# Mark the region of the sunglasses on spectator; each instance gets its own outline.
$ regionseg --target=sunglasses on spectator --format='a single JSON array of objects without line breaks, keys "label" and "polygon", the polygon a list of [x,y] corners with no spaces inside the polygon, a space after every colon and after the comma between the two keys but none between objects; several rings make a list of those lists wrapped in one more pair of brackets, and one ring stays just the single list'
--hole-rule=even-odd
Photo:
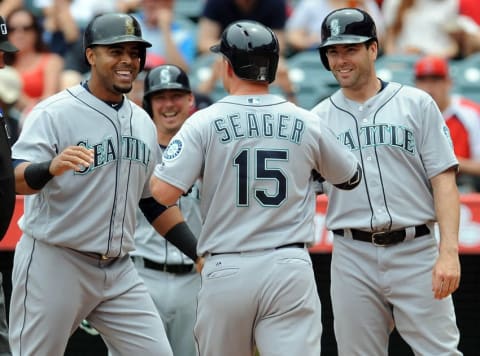
[{"label": "sunglasses on spectator", "polygon": [[22,32],[26,32],[34,30],[34,25],[32,24],[29,25],[13,27],[9,27],[8,30],[11,33],[21,30]]}]

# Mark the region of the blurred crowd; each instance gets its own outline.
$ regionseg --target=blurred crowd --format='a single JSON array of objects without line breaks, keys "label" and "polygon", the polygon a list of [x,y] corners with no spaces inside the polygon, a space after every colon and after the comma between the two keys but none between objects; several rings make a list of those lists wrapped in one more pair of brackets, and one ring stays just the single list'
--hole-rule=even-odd
[{"label": "blurred crowd", "polygon": [[[480,175],[480,149],[475,138],[480,134],[480,104],[468,100],[468,119],[463,119],[466,105],[461,99],[461,93],[453,93],[453,79],[449,74],[449,64],[480,54],[480,7],[477,0],[102,0],[2,0],[0,4],[0,13],[6,20],[9,39],[20,51],[5,59],[9,68],[0,72],[0,106],[8,120],[14,141],[20,132],[25,116],[37,102],[61,90],[88,78],[88,71],[83,52],[83,32],[88,21],[98,14],[108,12],[126,12],[134,14],[141,25],[144,38],[154,45],[147,51],[145,71],[167,62],[175,64],[191,74],[197,109],[207,106],[216,98],[214,92],[222,89],[217,69],[218,61],[209,52],[210,46],[217,42],[223,30],[230,22],[241,19],[257,20],[272,28],[278,36],[282,50],[277,77],[273,88],[287,99],[297,103],[298,88],[292,83],[288,60],[302,52],[315,51],[321,40],[321,22],[333,8],[358,7],[370,13],[377,25],[381,56],[427,56],[437,58],[433,62],[439,68],[441,62],[445,71],[419,77],[415,71],[415,84],[427,91],[444,89],[442,95],[431,92],[448,122],[453,115],[463,134],[453,137],[454,145],[465,149],[456,149],[457,156],[462,160],[461,173],[470,177],[464,191],[480,191],[477,179]],[[129,97],[141,106],[144,72],[140,76]],[[191,73],[200,61],[207,63],[209,70],[204,73]]]}]

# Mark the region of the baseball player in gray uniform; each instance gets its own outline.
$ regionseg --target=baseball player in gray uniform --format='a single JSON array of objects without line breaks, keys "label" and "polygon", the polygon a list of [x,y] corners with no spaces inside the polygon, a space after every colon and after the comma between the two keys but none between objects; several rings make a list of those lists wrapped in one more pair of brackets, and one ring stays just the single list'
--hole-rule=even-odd
[{"label": "baseball player in gray uniform", "polygon": [[[0,241],[3,239],[10,224],[13,214],[15,206],[15,192],[14,188],[15,184],[13,169],[11,161],[11,154],[8,129],[0,109],[0,202]],[[8,329],[6,321],[5,308],[5,301],[2,282],[2,275],[0,272],[0,356],[10,355],[10,351],[8,339]],[[19,50],[9,42],[6,24],[4,19],[0,15],[0,68],[4,68],[4,53],[12,53]]]},{"label": "baseball player in gray uniform", "polygon": [[[311,110],[333,131],[338,140],[353,153],[361,163],[364,177],[359,187],[351,191],[342,191],[327,183],[323,183],[329,202],[326,219],[327,228],[334,232],[331,272],[331,295],[334,317],[334,328],[340,355],[387,355],[389,335],[395,326],[416,355],[459,355],[457,348],[459,337],[451,295],[459,286],[460,268],[458,252],[459,196],[455,181],[458,162],[455,157],[448,130],[440,112],[430,96],[418,89],[378,79],[374,68],[378,50],[375,24],[366,12],[356,9],[340,9],[329,13],[322,25],[322,42],[319,50],[322,63],[334,75],[341,87],[338,91]],[[434,235],[434,222],[439,224],[439,246]]]},{"label": "baseball player in gray uniform", "polygon": [[50,356],[63,354],[69,338],[84,318],[100,333],[112,355],[173,355],[162,322],[153,302],[129,255],[134,248],[134,232],[138,203],[148,219],[166,239],[176,242],[195,261],[196,239],[188,229],[177,207],[160,206],[150,195],[148,181],[160,156],[155,125],[145,111],[126,98],[136,76],[144,66],[146,49],[150,44],[141,38],[141,28],[131,15],[110,13],[94,18],[87,26],[84,37],[85,57],[91,68],[91,76],[88,81],[63,91],[40,103],[32,110],[12,151],[14,162],[17,193],[26,194],[24,212],[20,225],[23,233],[16,248],[12,276],[13,283],[10,314],[10,344],[14,356],[29,355]]},{"label": "baseball player in gray uniform", "polygon": [[[196,272],[193,261],[176,247],[158,235],[139,210],[135,235],[136,250],[131,253],[138,271],[144,281],[151,296],[161,316],[174,355],[183,356],[196,356],[196,351],[193,333],[196,310],[196,300],[200,284],[200,275]],[[145,79],[143,108],[150,114],[157,128],[158,142],[163,152],[173,136],[183,124],[194,108],[194,99],[186,72],[174,65],[162,65],[149,71]],[[196,236],[200,235],[201,225],[199,182],[191,187],[188,193],[180,197],[178,204],[189,226]]]},{"label": "baseball player in gray uniform", "polygon": [[277,38],[270,29],[256,22],[241,21],[233,23],[224,30],[220,43],[212,47],[213,52],[222,54],[222,75],[224,86],[230,95],[191,116],[173,138],[163,155],[163,164],[157,165],[151,182],[152,194],[162,204],[173,204],[198,178],[202,177],[201,206],[203,224],[198,243],[198,254],[205,256],[205,264],[201,274],[202,282],[198,297],[197,318],[194,330],[200,356],[222,355],[237,356],[253,355],[255,346],[261,355],[289,355],[318,356],[320,352],[321,324],[321,308],[307,246],[314,241],[315,194],[312,173],[312,169],[340,188],[353,189],[362,177],[356,157],[338,143],[330,131],[320,125],[316,116],[277,96],[269,94],[269,85],[275,78],[279,51]]}]

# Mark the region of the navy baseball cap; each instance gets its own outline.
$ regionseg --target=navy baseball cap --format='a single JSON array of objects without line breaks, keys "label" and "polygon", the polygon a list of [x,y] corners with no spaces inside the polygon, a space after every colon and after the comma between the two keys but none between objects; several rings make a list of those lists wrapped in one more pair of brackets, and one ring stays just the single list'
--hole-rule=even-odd
[{"label": "navy baseball cap", "polygon": [[9,53],[17,52],[18,50],[16,47],[11,44],[8,40],[8,35],[7,26],[3,17],[1,15],[0,18],[0,51],[6,52]]}]

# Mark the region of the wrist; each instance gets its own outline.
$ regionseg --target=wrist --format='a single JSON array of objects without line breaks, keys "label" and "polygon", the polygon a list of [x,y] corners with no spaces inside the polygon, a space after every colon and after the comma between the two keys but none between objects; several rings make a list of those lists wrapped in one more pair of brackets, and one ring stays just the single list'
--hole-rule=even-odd
[{"label": "wrist", "polygon": [[39,190],[43,188],[53,177],[49,170],[52,160],[48,160],[50,161],[46,161],[38,163],[32,163],[26,167],[24,173],[24,177],[26,182],[29,187],[35,190]]}]

